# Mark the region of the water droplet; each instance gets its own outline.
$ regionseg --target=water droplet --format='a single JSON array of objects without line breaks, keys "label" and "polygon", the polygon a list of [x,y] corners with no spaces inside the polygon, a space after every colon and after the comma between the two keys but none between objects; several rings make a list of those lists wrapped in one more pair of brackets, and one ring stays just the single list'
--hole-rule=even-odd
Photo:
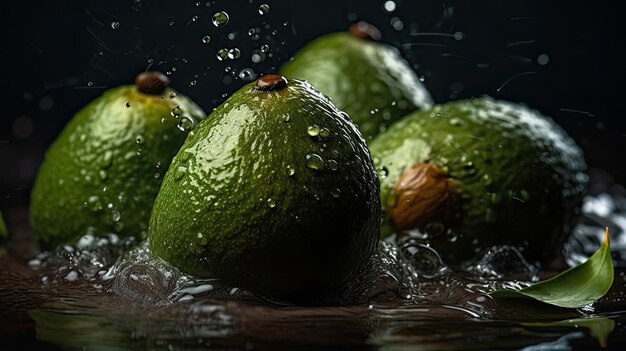
[{"label": "water droplet", "polygon": [[327,138],[330,134],[330,133],[329,129],[325,128],[321,128],[319,132],[319,135],[323,138]]},{"label": "water droplet", "polygon": [[178,129],[185,132],[189,131],[194,127],[195,123],[195,122],[192,117],[187,116],[183,116],[180,120],[177,125]]},{"label": "water droplet", "polygon": [[402,21],[398,18],[397,17],[393,17],[390,21],[391,26],[397,31],[401,31],[404,27],[404,25]]},{"label": "water droplet", "polygon": [[99,197],[96,195],[91,195],[84,204],[84,206],[88,208],[90,211],[95,212],[101,211],[103,208],[103,206],[101,202]]},{"label": "water droplet", "polygon": [[198,20],[198,16],[193,16],[191,19],[191,21],[196,22]]},{"label": "water droplet", "polygon": [[175,170],[174,177],[175,181],[179,181],[185,176],[186,172],[186,168],[181,166],[180,166]]},{"label": "water droplet", "polygon": [[318,155],[313,153],[311,154],[307,154],[306,157],[306,164],[308,168],[315,170],[323,170],[324,168],[324,164],[323,159]]},{"label": "water droplet", "polygon": [[210,43],[211,39],[210,36],[207,35],[203,37],[202,40],[203,43],[206,44]]},{"label": "water droplet", "polygon": [[259,14],[264,15],[268,13],[270,9],[269,5],[267,4],[261,4],[258,10]]},{"label": "water droplet", "polygon": [[268,44],[265,44],[261,45],[260,49],[262,53],[266,53],[270,50],[270,46]]},{"label": "water droplet", "polygon": [[454,35],[454,39],[457,40],[463,40],[465,36],[466,35],[462,32],[455,32]]},{"label": "water droplet", "polygon": [[291,117],[288,113],[284,113],[283,116],[283,120],[286,124],[287,123],[290,121]]},{"label": "water droplet", "polygon": [[312,125],[307,128],[307,133],[312,137],[318,136],[320,132],[320,128],[316,125]]},{"label": "water droplet", "polygon": [[256,51],[252,54],[251,59],[251,61],[254,63],[259,63],[264,61],[265,59],[265,54],[257,51]]},{"label": "water droplet", "polygon": [[425,76],[423,75],[419,75],[418,78],[420,82],[424,82],[425,80]]},{"label": "water droplet", "polygon": [[287,168],[287,175],[291,177],[291,176],[295,175],[295,169],[292,165],[288,165]]},{"label": "water droplet", "polygon": [[256,34],[256,30],[254,28],[250,28],[248,31],[248,35],[250,36],[254,36]]},{"label": "water droplet", "polygon": [[241,53],[239,49],[237,48],[233,48],[228,51],[228,58],[232,59],[236,59],[240,57]]},{"label": "water droplet", "polygon": [[125,105],[127,108],[130,108],[131,104],[130,100],[129,102],[128,100]]},{"label": "water droplet", "polygon": [[111,22],[111,28],[114,29],[118,29],[120,27],[120,23],[116,21],[112,21],[114,22]]},{"label": "water droplet", "polygon": [[255,79],[257,75],[256,74],[251,68],[243,68],[239,73],[239,78],[245,81],[251,81]]},{"label": "water droplet", "polygon": [[276,204],[275,200],[271,199],[273,198],[268,198],[267,201],[267,206],[270,208],[275,208]]},{"label": "water droplet", "polygon": [[331,189],[330,194],[331,192],[331,195],[335,198],[339,198],[341,194],[341,193],[340,189],[336,188],[335,189]]},{"label": "water droplet", "polygon": [[328,161],[328,165],[331,170],[333,171],[337,171],[338,169],[338,162],[332,159]]},{"label": "water droplet", "polygon": [[229,56],[229,51],[227,48],[223,48],[219,50],[218,51],[216,54],[217,59],[220,61],[222,61],[228,58]]},{"label": "water droplet", "polygon": [[138,144],[142,144],[143,142],[143,138],[140,136],[139,135],[136,139],[136,143]]},{"label": "water droplet", "polygon": [[383,166],[380,170],[380,175],[382,179],[386,178],[387,177],[389,172],[387,168]]},{"label": "water droplet", "polygon": [[176,118],[178,118],[182,113],[182,109],[178,106],[177,106],[171,110],[171,115]]},{"label": "water droplet", "polygon": [[190,82],[190,86],[196,86],[197,84],[197,80],[193,80]]},{"label": "water droplet", "polygon": [[198,233],[197,236],[200,240],[201,239],[203,238],[203,233]]},{"label": "water droplet", "polygon": [[92,85],[93,87],[93,82],[91,81],[90,80],[87,84],[87,86],[91,87]]},{"label": "water droplet", "polygon": [[169,96],[170,99],[172,99],[176,98],[177,94],[176,96],[176,93],[171,93]]},{"label": "water droplet", "polygon": [[449,120],[449,124],[453,126],[458,127],[462,126],[462,122],[461,119],[457,118],[450,118]]},{"label": "water droplet", "polygon": [[394,11],[395,11],[396,7],[396,3],[393,1],[385,1],[383,5],[383,9],[387,12],[390,13]]},{"label": "water droplet", "polygon": [[228,24],[229,20],[229,16],[226,12],[222,11],[215,13],[212,18],[212,23],[217,27],[222,27]]},{"label": "water droplet", "polygon": [[538,64],[543,66],[548,64],[550,59],[548,55],[546,54],[540,54],[537,58],[537,60]]}]

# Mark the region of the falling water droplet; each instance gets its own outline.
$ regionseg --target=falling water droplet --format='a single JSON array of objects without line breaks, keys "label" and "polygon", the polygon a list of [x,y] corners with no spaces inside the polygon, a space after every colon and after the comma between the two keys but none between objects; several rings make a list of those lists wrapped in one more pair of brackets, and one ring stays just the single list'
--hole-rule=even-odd
[{"label": "falling water droplet", "polygon": [[225,48],[223,48],[219,50],[218,51],[216,54],[217,59],[220,61],[222,61],[228,58],[229,54],[229,50]]},{"label": "falling water droplet", "polygon": [[215,13],[212,18],[212,23],[217,27],[222,27],[228,24],[229,20],[229,16],[226,12],[222,11]]},{"label": "falling water droplet", "polygon": [[237,48],[233,48],[228,51],[227,57],[231,59],[236,59],[240,57],[241,53],[239,49]]},{"label": "falling water droplet", "polygon": [[259,14],[264,15],[268,13],[270,9],[269,5],[267,4],[261,4],[258,10]]},{"label": "falling water droplet", "polygon": [[188,116],[183,116],[180,120],[177,125],[178,129],[185,132],[189,131],[194,127],[195,123],[195,122],[192,118]]}]

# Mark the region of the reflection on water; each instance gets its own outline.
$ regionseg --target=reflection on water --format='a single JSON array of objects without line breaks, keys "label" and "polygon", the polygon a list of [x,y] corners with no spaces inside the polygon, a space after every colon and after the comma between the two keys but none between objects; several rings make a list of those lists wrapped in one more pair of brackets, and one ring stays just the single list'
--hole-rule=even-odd
[{"label": "reflection on water", "polygon": [[584,215],[570,240],[565,246],[566,262],[571,265],[581,262],[599,246],[603,227],[608,225],[612,232],[612,244],[618,270],[614,287],[602,301],[580,310],[568,310],[525,302],[522,306],[514,301],[495,301],[486,293],[500,287],[521,287],[546,275],[535,265],[526,261],[517,248],[506,246],[494,247],[478,255],[459,272],[453,272],[433,249],[408,239],[382,243],[359,280],[354,282],[340,302],[352,304],[342,307],[301,307],[263,297],[249,291],[225,284],[216,279],[197,279],[186,275],[159,259],[151,256],[148,242],[136,244],[113,235],[98,237],[88,233],[75,246],[66,245],[52,252],[41,252],[22,260],[19,253],[0,258],[0,348],[25,348],[34,347],[99,350],[138,349],[164,350],[183,349],[291,349],[295,347],[326,349],[330,346],[345,348],[381,348],[386,350],[497,349],[552,350],[593,349],[604,343],[610,348],[620,349],[626,342],[624,327],[626,320],[624,273],[626,246],[626,197],[622,191],[587,196],[583,209]]}]

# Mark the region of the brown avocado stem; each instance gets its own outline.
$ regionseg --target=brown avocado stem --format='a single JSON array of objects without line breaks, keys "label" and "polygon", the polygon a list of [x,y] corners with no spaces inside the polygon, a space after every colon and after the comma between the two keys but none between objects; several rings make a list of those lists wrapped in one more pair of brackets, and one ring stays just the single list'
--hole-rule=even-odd
[{"label": "brown avocado stem", "polygon": [[135,81],[135,84],[138,90],[144,93],[152,95],[161,95],[170,82],[169,78],[165,75],[159,72],[153,71],[148,71],[137,74]]},{"label": "brown avocado stem", "polygon": [[382,36],[380,31],[374,26],[368,23],[362,21],[357,23],[353,24],[349,27],[348,32],[353,36],[357,38],[374,41],[379,41]]},{"label": "brown avocado stem", "polygon": [[396,231],[400,232],[413,229],[422,228],[430,223],[438,222],[450,225],[453,219],[456,200],[456,193],[457,187],[454,181],[449,178],[447,174],[434,165],[426,163],[421,163],[408,170],[400,176],[394,187],[396,198],[395,205],[388,210]]},{"label": "brown avocado stem", "polygon": [[287,86],[288,80],[283,76],[279,74],[268,74],[261,77],[256,81],[255,90],[268,91],[276,90],[281,89]]}]

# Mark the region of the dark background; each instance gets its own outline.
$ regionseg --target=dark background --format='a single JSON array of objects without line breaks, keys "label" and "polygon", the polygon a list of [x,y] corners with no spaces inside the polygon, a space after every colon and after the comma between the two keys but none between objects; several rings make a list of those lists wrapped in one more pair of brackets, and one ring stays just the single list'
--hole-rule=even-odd
[{"label": "dark background", "polygon": [[[141,0],[97,1],[52,1],[40,2],[13,0],[3,3],[1,72],[0,163],[0,207],[26,205],[34,176],[46,149],[75,112],[109,88],[132,82],[136,73],[148,69],[169,72],[173,87],[190,96],[208,112],[246,82],[237,77],[242,68],[251,68],[257,73],[273,72],[298,49],[311,40],[325,33],[344,30],[354,21],[367,20],[380,28],[384,40],[399,48],[425,81],[436,102],[483,95],[525,103],[552,117],[572,135],[585,152],[589,167],[606,170],[619,183],[626,184],[626,130],[623,120],[626,115],[624,92],[624,35],[619,27],[623,17],[617,4],[599,1],[418,1],[396,0],[396,10],[390,13],[383,9],[384,1],[330,0],[316,1],[172,1]],[[234,60],[217,61],[216,52],[223,47],[241,49],[241,57]],[[226,11],[231,19],[225,27],[216,28],[210,21],[215,11]],[[262,62],[253,63],[251,57],[265,43],[271,48]],[[258,9],[262,3],[270,4],[270,12],[260,16]],[[247,35],[250,27],[259,33],[258,38]],[[211,43],[203,44],[202,37],[211,36]],[[117,29],[111,22],[119,22]]]}]

